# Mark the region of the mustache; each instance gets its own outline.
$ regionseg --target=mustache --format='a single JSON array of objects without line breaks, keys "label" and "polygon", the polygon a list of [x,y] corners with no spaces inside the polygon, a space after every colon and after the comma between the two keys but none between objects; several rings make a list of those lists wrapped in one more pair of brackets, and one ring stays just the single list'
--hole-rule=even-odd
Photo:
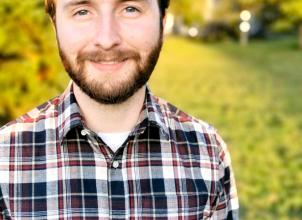
[{"label": "mustache", "polygon": [[131,50],[127,50],[113,49],[114,50],[106,51],[98,50],[96,51],[82,52],[78,54],[77,61],[80,63],[82,63],[86,61],[97,62],[105,62],[112,61],[121,62],[126,60],[129,59],[139,60],[140,59],[140,55],[136,52]]}]

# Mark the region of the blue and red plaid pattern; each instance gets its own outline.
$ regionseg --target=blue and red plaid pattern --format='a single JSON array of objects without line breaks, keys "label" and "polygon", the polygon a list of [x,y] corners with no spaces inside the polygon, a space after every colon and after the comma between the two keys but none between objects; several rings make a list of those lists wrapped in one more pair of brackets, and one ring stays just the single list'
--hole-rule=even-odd
[{"label": "blue and red plaid pattern", "polygon": [[49,101],[0,129],[0,219],[138,219],[176,220],[211,219],[238,219],[238,201],[229,153],[225,144],[213,127],[184,113],[165,101],[154,96],[146,89],[146,98],[139,122],[122,146],[114,153],[95,133],[86,127],[70,85],[62,95]]}]

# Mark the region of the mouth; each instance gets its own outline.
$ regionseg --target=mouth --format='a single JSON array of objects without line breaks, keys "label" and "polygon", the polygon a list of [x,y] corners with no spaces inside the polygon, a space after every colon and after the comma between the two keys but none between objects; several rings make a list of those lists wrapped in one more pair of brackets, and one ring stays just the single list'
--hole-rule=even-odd
[{"label": "mouth", "polygon": [[110,71],[110,72],[119,70],[121,68],[125,65],[128,60],[128,59],[117,60],[111,59],[113,60],[107,60],[93,61],[89,61],[92,65],[95,68],[101,71],[106,71],[106,72]]}]

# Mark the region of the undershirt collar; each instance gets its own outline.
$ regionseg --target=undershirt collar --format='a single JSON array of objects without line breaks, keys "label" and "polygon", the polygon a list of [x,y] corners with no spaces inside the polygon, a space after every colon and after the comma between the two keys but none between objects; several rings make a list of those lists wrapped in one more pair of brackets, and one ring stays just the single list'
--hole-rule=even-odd
[{"label": "undershirt collar", "polygon": [[101,132],[97,133],[100,138],[110,147],[112,151],[116,152],[119,147],[123,144],[128,137],[130,133],[130,131],[128,132],[123,132],[109,133],[105,133]]}]

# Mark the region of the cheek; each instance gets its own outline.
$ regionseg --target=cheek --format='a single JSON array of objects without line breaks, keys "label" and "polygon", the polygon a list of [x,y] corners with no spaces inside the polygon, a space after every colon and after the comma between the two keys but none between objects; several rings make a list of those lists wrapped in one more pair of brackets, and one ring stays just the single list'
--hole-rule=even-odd
[{"label": "cheek", "polygon": [[145,48],[147,49],[156,44],[159,38],[160,32],[160,27],[154,22],[141,22],[134,25],[129,26],[125,24],[122,28],[124,39],[126,41],[131,45],[135,47],[141,48]]},{"label": "cheek", "polygon": [[64,24],[65,23],[60,23],[57,27],[57,38],[60,45],[60,46],[68,56],[72,56],[75,55],[86,46],[89,41],[90,43],[90,38],[89,34],[92,31],[87,28],[88,27],[79,29],[80,28],[74,28],[70,25]]}]

